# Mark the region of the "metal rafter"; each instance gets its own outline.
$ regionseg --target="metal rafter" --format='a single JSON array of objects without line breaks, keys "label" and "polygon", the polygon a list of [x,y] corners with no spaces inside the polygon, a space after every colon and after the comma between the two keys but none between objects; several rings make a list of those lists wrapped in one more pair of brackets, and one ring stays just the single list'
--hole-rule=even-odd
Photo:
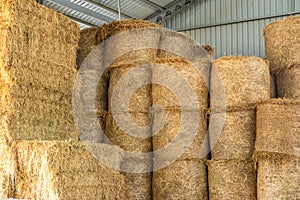
[{"label": "metal rafter", "polygon": [[[101,3],[97,1],[93,0],[85,0],[85,1],[94,5],[102,8],[113,13],[118,14],[119,14],[118,11],[119,10],[116,10]],[[135,18],[124,13],[121,13],[121,16],[127,18]]]},{"label": "metal rafter", "polygon": [[61,0],[50,0],[55,3],[66,7],[77,11],[89,16],[96,18],[102,21],[107,22],[108,22],[116,20],[105,15],[93,11],[80,6],[69,1]]},{"label": "metal rafter", "polygon": [[137,0],[139,1],[149,5],[156,9],[158,9],[160,11],[165,11],[163,10],[167,9],[151,1],[147,0]]}]

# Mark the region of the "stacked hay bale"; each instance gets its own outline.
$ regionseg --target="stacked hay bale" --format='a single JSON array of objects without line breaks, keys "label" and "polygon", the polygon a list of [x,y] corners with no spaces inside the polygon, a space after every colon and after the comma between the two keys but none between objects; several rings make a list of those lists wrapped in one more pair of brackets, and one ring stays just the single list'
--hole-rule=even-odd
[{"label": "stacked hay bale", "polygon": [[270,69],[272,73],[276,75],[276,82],[278,97],[283,98],[283,97],[287,98],[298,99],[300,98],[300,55],[299,51],[300,45],[300,16],[295,16],[283,20],[277,21],[265,27],[264,32],[265,38],[266,54],[267,58],[270,62]]},{"label": "stacked hay bale", "polygon": [[117,168],[121,165],[122,157],[118,152],[113,151],[112,147],[102,144],[74,142],[54,142],[16,141],[13,146],[15,150],[16,161],[18,165],[16,172],[15,179],[16,183],[15,188],[15,198],[22,199],[95,199],[95,197],[105,199],[125,199],[125,183],[124,176],[110,168],[99,162],[99,157],[95,157],[87,149],[93,149],[93,151],[98,153],[94,155],[103,156],[100,160],[105,159],[113,160],[114,164]]},{"label": "stacked hay bale", "polygon": [[152,84],[153,124],[153,138],[154,164],[153,181],[152,185],[153,189],[153,199],[208,199],[207,188],[207,178],[205,162],[205,156],[200,156],[201,151],[206,152],[207,143],[205,143],[207,126],[206,111],[208,103],[208,91],[207,82],[209,75],[211,64],[211,55],[204,48],[197,45],[193,41],[182,34],[167,30],[164,30],[160,43],[160,47],[158,55],[159,58],[154,62],[152,72]]},{"label": "stacked hay bale", "polygon": [[0,34],[2,47],[0,65],[1,75],[0,79],[1,93],[1,117],[2,119],[1,134],[8,135],[13,139],[28,140],[53,140],[76,139],[78,138],[74,125],[72,113],[72,96],[73,86],[76,74],[75,66],[76,50],[79,37],[79,29],[77,25],[66,17],[52,10],[46,8],[30,0],[22,1],[2,1],[1,6],[2,11],[1,18],[2,29]]},{"label": "stacked hay bale", "polygon": [[[151,121],[149,108],[151,107],[151,64],[156,57],[160,36],[160,27],[149,22],[138,20],[124,20],[126,21],[113,22],[103,26],[99,31],[98,37],[98,41],[105,41],[104,61],[104,65],[108,70],[109,81],[108,94],[108,113],[106,117],[106,123],[105,132],[107,137],[105,143],[111,143],[120,147],[129,154],[149,153],[145,160],[137,158],[133,160],[125,156],[121,170],[124,171],[126,186],[126,199],[152,199],[151,176],[152,165],[151,158],[152,147],[151,134]],[[137,166],[143,169],[142,172],[135,172],[130,166],[132,162],[137,162]]]},{"label": "stacked hay bale", "polygon": [[0,61],[0,85],[1,103],[0,148],[1,148],[0,155],[1,159],[0,168],[0,198],[13,198],[14,157],[10,146],[14,140],[77,140],[78,138],[73,120],[71,103],[72,97],[73,86],[76,73],[75,67],[76,50],[79,37],[79,29],[78,25],[59,13],[42,6],[31,0],[17,1],[19,0],[3,0],[0,4],[0,23],[1,27],[0,36],[1,40]]},{"label": "stacked hay bale", "polygon": [[257,101],[270,99],[270,76],[268,63],[262,59],[254,57],[224,57],[214,61],[211,78],[211,111],[209,131],[212,160],[208,162],[208,175],[210,199],[256,199],[256,184],[254,164],[251,159],[253,154],[255,138],[255,104]]},{"label": "stacked hay bale", "polygon": [[299,178],[300,168],[299,164],[300,156],[299,143],[300,127],[299,122],[300,104],[300,100],[276,99],[265,101],[258,103],[257,108],[257,132],[255,148],[255,157],[257,161],[257,175],[258,173],[257,195],[258,199],[299,199],[300,195],[299,186]]}]

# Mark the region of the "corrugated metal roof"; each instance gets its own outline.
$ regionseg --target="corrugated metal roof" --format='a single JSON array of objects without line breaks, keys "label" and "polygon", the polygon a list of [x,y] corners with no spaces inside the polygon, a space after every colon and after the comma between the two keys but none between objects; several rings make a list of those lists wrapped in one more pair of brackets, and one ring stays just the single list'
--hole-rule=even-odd
[{"label": "corrugated metal roof", "polygon": [[[54,9],[68,16],[74,20],[79,24],[81,28],[86,28],[92,26],[99,26],[105,23],[119,19],[118,8],[118,0],[38,0],[44,5],[52,9]],[[120,0],[121,6],[121,19],[131,18],[140,19],[145,19],[156,14],[162,13],[167,10],[169,5],[173,6],[175,3],[185,1],[183,0]]]}]

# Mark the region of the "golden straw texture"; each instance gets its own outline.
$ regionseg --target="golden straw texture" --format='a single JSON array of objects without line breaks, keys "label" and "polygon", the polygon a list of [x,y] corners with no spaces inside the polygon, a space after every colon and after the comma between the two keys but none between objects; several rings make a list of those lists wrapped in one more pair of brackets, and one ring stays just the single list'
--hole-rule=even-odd
[{"label": "golden straw texture", "polygon": [[256,177],[254,163],[252,160],[237,160],[232,160],[208,161],[208,173],[209,195],[210,200],[218,200],[223,199],[221,200],[243,199],[256,200]]},{"label": "golden straw texture", "polygon": [[211,152],[213,160],[228,159],[247,159],[251,158],[254,149],[255,135],[256,131],[255,110],[248,110],[244,111],[240,111],[221,113],[212,113],[210,117],[210,125],[209,129]]},{"label": "golden straw texture", "polygon": [[285,69],[281,71],[276,74],[276,85],[277,89],[278,97],[283,98],[300,99],[300,65],[295,66],[288,68],[290,69]]},{"label": "golden straw texture", "polygon": [[300,16],[293,16],[295,17],[290,17],[286,19],[277,21],[268,25],[264,29],[265,42],[266,50],[266,54],[267,58],[270,62],[270,70],[274,73],[284,69],[286,69],[292,66],[300,64],[300,55],[299,51],[300,45],[300,30],[299,32],[300,24]]},{"label": "golden straw texture", "polygon": [[275,199],[279,200],[296,199],[300,199],[300,192],[299,188],[300,182],[299,176],[300,172],[300,161],[299,157],[289,155],[272,153],[268,152],[256,152],[255,155],[257,162],[257,200],[271,200]]},{"label": "golden straw texture", "polygon": [[104,144],[99,144],[72,142],[39,142],[17,141],[14,145],[18,166],[16,174],[16,190],[15,197],[22,199],[66,199],[71,198],[76,199],[84,197],[86,199],[93,199],[96,197],[101,197],[105,199],[125,199],[125,183],[124,176],[119,173],[107,167],[99,161],[87,150],[85,145],[90,145],[91,148],[97,149],[98,156],[110,156],[110,159],[115,159],[115,164],[120,166],[122,159],[121,154],[116,154],[112,155],[110,149],[104,148]]},{"label": "golden straw texture", "polygon": [[75,66],[76,58],[76,50],[79,37],[79,28],[77,24],[66,17],[31,0],[17,1],[19,0],[3,0],[1,4],[2,13],[1,18],[1,30],[0,35],[1,39],[0,66],[1,110],[1,116],[2,122],[1,133],[8,134],[15,139],[44,140],[78,139],[73,119],[72,108],[72,98],[73,86],[76,74]]},{"label": "golden straw texture", "polygon": [[257,132],[255,148],[258,151],[274,152],[300,156],[300,151],[299,147],[300,141],[300,123],[299,125],[300,117],[300,100],[282,99],[274,99],[258,103],[257,108]]},{"label": "golden straw texture", "polygon": [[270,80],[269,67],[267,63],[263,59],[254,57],[245,57],[237,56],[235,57],[224,57],[214,61],[211,78],[211,108],[214,110],[222,110],[220,111],[230,110],[234,108],[238,109],[242,109],[253,106],[258,101],[262,100],[266,100],[270,98]]},{"label": "golden straw texture", "polygon": [[208,199],[207,180],[207,175],[205,163],[203,160],[184,160],[176,161],[172,163],[168,166],[162,169],[153,172],[153,199],[155,200],[168,199],[172,200],[179,199],[197,199],[206,200]]}]

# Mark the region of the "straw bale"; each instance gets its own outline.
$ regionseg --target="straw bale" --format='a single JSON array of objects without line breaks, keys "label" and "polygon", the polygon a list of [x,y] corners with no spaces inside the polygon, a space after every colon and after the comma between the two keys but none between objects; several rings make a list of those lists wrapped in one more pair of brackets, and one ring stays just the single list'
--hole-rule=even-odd
[{"label": "straw bale", "polygon": [[233,56],[231,57],[224,57],[219,59],[215,61],[212,69],[211,82],[211,90],[210,94],[211,100],[211,108],[214,110],[219,110],[224,111],[228,109],[230,110],[234,108],[241,109],[245,109],[245,107],[249,107],[254,106],[255,102],[262,100],[266,100],[270,98],[270,80],[269,67],[267,62],[260,58],[252,57]]},{"label": "straw bale", "polygon": [[168,166],[162,169],[153,172],[153,199],[157,200],[164,199],[202,199],[204,200],[208,199],[207,180],[207,173],[206,169],[205,162],[199,159],[193,160],[184,160],[176,161]]},{"label": "straw bale", "polygon": [[80,38],[77,51],[77,58],[76,60],[77,68],[78,70],[85,59],[94,48],[98,45],[96,40],[99,27],[93,27],[91,28],[87,28],[80,31]]},{"label": "straw bale", "polygon": [[300,123],[299,125],[300,117],[299,115],[300,111],[300,100],[282,99],[273,99],[271,100],[258,103],[257,108],[257,129],[255,149],[258,151],[261,151],[283,153],[294,155],[300,155],[299,143],[300,139]]},{"label": "straw bale", "polygon": [[171,30],[167,29],[163,29],[162,32],[160,40],[158,54],[158,58],[170,58],[179,57],[187,59],[191,58],[200,57],[210,57],[212,52],[212,48],[209,48],[209,46],[202,47],[196,43],[193,39],[189,38],[187,35]]},{"label": "straw bale", "polygon": [[146,61],[151,62],[156,58],[159,41],[161,33],[161,28],[159,25],[149,22],[141,20],[123,20],[109,23],[100,28],[97,36],[98,42],[105,40],[104,66],[108,66],[112,64],[117,64],[130,63],[140,61]]},{"label": "straw bale", "polygon": [[280,200],[293,199],[300,199],[300,192],[299,188],[300,182],[299,176],[300,172],[300,161],[299,157],[289,155],[279,154],[267,152],[256,152],[255,155],[257,162],[257,199],[262,200],[271,200],[276,199]]},{"label": "straw bale", "polygon": [[[195,159],[200,158],[200,153],[203,148],[209,148],[206,146],[207,121],[206,117],[203,112],[195,111],[190,111],[173,108],[174,109],[160,110],[155,110],[153,114],[153,141],[152,139],[154,154],[154,167],[159,168],[164,165],[165,160],[166,162],[178,159]],[[186,121],[183,121],[183,117],[184,117]]]},{"label": "straw bale", "polygon": [[14,178],[15,172],[14,174],[15,168],[15,160],[13,156],[12,151],[7,142],[4,138],[0,138],[0,187],[0,198],[3,199],[13,198],[14,190],[13,188],[14,184]]},{"label": "straw bale", "polygon": [[[130,64],[128,65],[121,65],[118,67],[112,66],[109,73],[110,81],[109,79],[108,100],[108,112],[138,112],[147,113],[149,112],[149,108],[152,104],[151,99],[151,66],[148,64],[139,66]],[[129,102],[125,100],[127,96]]]},{"label": "straw bale", "polygon": [[238,160],[235,159],[231,160],[207,161],[208,167],[208,178],[209,192],[209,196],[211,200],[220,199],[224,200],[239,199],[256,199],[256,178],[254,162],[251,160]]},{"label": "straw bale", "polygon": [[277,21],[268,25],[264,29],[265,42],[266,50],[266,54],[267,58],[270,62],[270,69],[272,73],[277,72],[281,70],[286,69],[292,66],[300,64],[300,57],[299,53],[300,43],[300,31],[299,33],[300,25],[300,16],[296,16],[294,17],[290,17],[286,19]]},{"label": "straw bale", "polygon": [[273,98],[277,98],[277,93],[276,82],[275,75],[270,74],[270,82],[271,80],[270,86],[270,90],[271,94],[270,92],[270,96],[271,100]]},{"label": "straw bale", "polygon": [[127,19],[129,20],[124,20],[116,21],[105,24],[100,28],[98,30],[97,39],[97,43],[101,43],[102,42],[108,38],[125,31],[136,29],[147,28],[161,28],[161,26],[157,24],[153,23],[149,21],[139,20]]},{"label": "straw bale", "polygon": [[278,97],[283,98],[289,98],[296,99],[300,99],[300,65],[296,66],[295,66],[288,68],[290,69],[285,69],[276,74],[276,82]]},{"label": "straw bale", "polygon": [[[199,66],[195,67],[189,62],[184,59],[180,58],[168,58],[166,59],[157,59],[153,65],[152,80],[153,83],[152,88],[152,95],[153,105],[158,105],[165,108],[172,107],[181,107],[189,109],[198,109],[207,108],[208,104],[208,86],[206,80],[208,80],[209,72],[209,67],[208,63],[204,62],[201,67]],[[186,95],[189,91],[195,95]],[[198,70],[197,67],[202,68],[202,71]]]},{"label": "straw bale", "polygon": [[66,17],[31,0],[18,1],[16,0],[6,0],[2,2],[1,29],[0,33],[2,50],[1,52],[0,67],[1,75],[0,80],[1,94],[1,117],[5,122],[1,128],[3,134],[9,135],[13,139],[46,139],[50,140],[59,139],[78,139],[73,121],[71,101],[72,97],[73,85],[76,74],[75,68],[76,50],[79,37],[79,26]]},{"label": "straw bale", "polygon": [[221,113],[212,113],[210,116],[209,134],[212,158],[212,159],[216,160],[225,159],[247,159],[251,158],[253,153],[254,147],[256,128],[256,123],[255,110],[246,110],[244,111],[240,111]]},{"label": "straw bale", "polygon": [[106,117],[106,133],[105,131],[106,136],[111,143],[118,146],[122,149],[131,152],[144,152],[144,153],[152,151],[151,130],[150,124],[151,120],[149,114],[137,113],[118,113],[114,114],[109,112]]},{"label": "straw bale", "polygon": [[[118,172],[111,169],[106,166],[95,158],[98,156],[114,159],[115,164],[120,166],[122,161],[122,156],[118,153],[112,154],[110,147],[103,144],[98,144],[74,142],[40,142],[16,141],[13,146],[15,150],[17,159],[18,169],[16,173],[16,198],[45,199],[68,199],[65,197],[78,197],[80,193],[88,195],[87,197],[94,198],[100,195],[105,199],[118,198],[125,198],[124,188],[125,184],[124,176]],[[95,157],[88,151],[86,145],[94,149]],[[85,191],[90,191],[90,194]]]}]

